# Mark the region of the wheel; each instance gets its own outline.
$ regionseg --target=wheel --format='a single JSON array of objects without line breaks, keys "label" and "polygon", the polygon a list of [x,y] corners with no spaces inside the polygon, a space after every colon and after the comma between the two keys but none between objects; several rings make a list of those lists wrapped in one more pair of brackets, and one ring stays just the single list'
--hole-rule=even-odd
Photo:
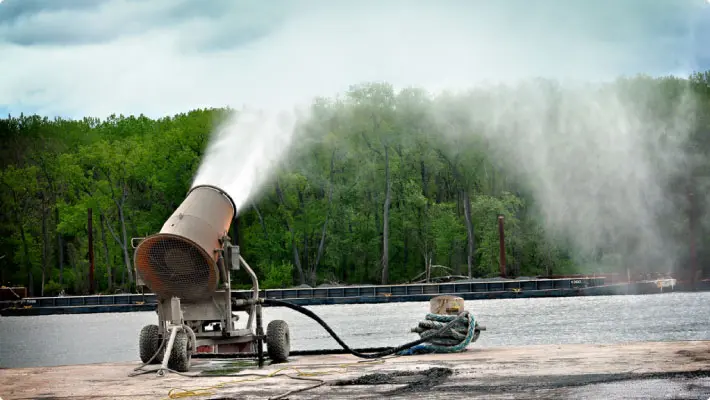
[{"label": "wheel", "polygon": [[147,363],[150,359],[150,364],[158,364],[162,362],[164,352],[164,348],[160,349],[160,353],[153,357],[160,347],[161,339],[159,332],[159,327],[156,325],[146,325],[141,330],[139,338],[139,348],[140,358],[143,363]]},{"label": "wheel", "polygon": [[189,370],[191,358],[191,352],[188,348],[189,342],[189,336],[185,330],[179,329],[176,335],[168,363],[168,368],[175,371],[182,372],[186,372]]},{"label": "wheel", "polygon": [[274,362],[283,362],[287,360],[290,352],[290,335],[288,326],[286,322],[281,320],[274,320],[269,323],[267,327],[266,337],[267,351],[269,358]]}]

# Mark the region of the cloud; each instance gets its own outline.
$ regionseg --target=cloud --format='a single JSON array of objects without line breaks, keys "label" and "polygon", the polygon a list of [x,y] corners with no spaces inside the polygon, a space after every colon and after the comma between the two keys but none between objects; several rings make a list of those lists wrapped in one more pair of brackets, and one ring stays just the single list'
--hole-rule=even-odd
[{"label": "cloud", "polygon": [[710,53],[700,44],[710,39],[709,6],[700,0],[650,1],[645,0],[613,1],[541,0],[534,3],[518,0],[491,2],[470,0],[435,3],[414,0],[385,2],[344,0],[339,2],[314,0],[254,2],[235,0],[192,1],[186,0],[74,0],[70,1],[6,0],[0,6],[0,107],[16,114],[22,111],[74,117],[137,113],[155,116],[181,112],[197,107],[252,105],[266,107],[285,107],[317,95],[328,96],[364,80],[387,80],[399,86],[419,85],[434,89],[467,86],[482,80],[508,80],[537,75],[566,78],[603,79],[623,73],[668,74],[710,68]]}]

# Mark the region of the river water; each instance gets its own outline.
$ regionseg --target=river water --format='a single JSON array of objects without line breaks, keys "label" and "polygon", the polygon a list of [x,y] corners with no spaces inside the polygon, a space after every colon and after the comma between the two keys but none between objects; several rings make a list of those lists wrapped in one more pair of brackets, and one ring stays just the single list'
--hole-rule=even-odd
[{"label": "river water", "polygon": [[[472,346],[481,347],[545,344],[594,343],[615,343],[631,341],[710,340],[710,292],[696,293],[670,293],[640,296],[613,296],[467,301],[466,306],[487,329]],[[0,317],[0,366],[5,368],[131,361],[138,361],[138,333],[143,326],[158,321],[155,312],[131,313],[68,315],[32,317]],[[428,313],[428,302],[367,305],[335,305],[309,307],[334,329],[350,347],[376,347],[398,345],[419,338],[409,330]],[[315,322],[291,309],[264,308],[264,327],[272,319],[285,319],[291,327],[291,350],[332,349],[340,346]]]}]

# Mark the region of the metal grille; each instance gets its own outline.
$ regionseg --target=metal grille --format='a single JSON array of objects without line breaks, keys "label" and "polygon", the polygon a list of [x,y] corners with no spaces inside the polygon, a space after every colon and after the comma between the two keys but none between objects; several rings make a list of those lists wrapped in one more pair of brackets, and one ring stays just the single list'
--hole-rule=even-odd
[{"label": "metal grille", "polygon": [[159,234],[147,238],[140,243],[136,249],[135,264],[138,272],[147,286],[160,298],[178,297],[184,300],[198,300],[209,296],[216,290],[218,277],[217,268],[214,261],[201,247],[189,240],[179,236]]}]

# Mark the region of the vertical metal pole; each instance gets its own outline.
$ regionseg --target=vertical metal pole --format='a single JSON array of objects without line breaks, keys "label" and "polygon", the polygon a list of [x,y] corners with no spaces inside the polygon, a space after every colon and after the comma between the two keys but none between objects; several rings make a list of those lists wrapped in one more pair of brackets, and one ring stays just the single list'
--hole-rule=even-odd
[{"label": "vertical metal pole", "polygon": [[262,312],[262,308],[260,304],[255,305],[256,321],[257,352],[258,362],[258,368],[262,368],[264,364],[263,341],[264,334],[263,327]]},{"label": "vertical metal pole", "polygon": [[241,250],[242,246],[242,242],[241,239],[242,233],[240,232],[239,225],[239,220],[242,219],[236,216],[234,218],[234,240],[232,240],[232,243],[236,244]]},{"label": "vertical metal pole", "polygon": [[88,208],[88,239],[89,273],[89,290],[90,294],[95,294],[94,266],[94,262],[93,239],[93,227],[92,208]]},{"label": "vertical metal pole", "polygon": [[500,244],[500,276],[504,278],[507,276],[506,269],[506,258],[505,245],[504,222],[504,216],[499,214],[498,219],[499,232]]},{"label": "vertical metal pole", "polygon": [[[221,262],[225,275],[225,303],[226,305],[225,310],[223,332],[233,332],[235,328],[233,319],[232,318],[232,308],[231,285],[231,260],[233,256],[232,251],[230,247],[231,243],[227,242],[223,246],[223,256]],[[224,261],[226,260],[230,261],[227,263]]]}]

